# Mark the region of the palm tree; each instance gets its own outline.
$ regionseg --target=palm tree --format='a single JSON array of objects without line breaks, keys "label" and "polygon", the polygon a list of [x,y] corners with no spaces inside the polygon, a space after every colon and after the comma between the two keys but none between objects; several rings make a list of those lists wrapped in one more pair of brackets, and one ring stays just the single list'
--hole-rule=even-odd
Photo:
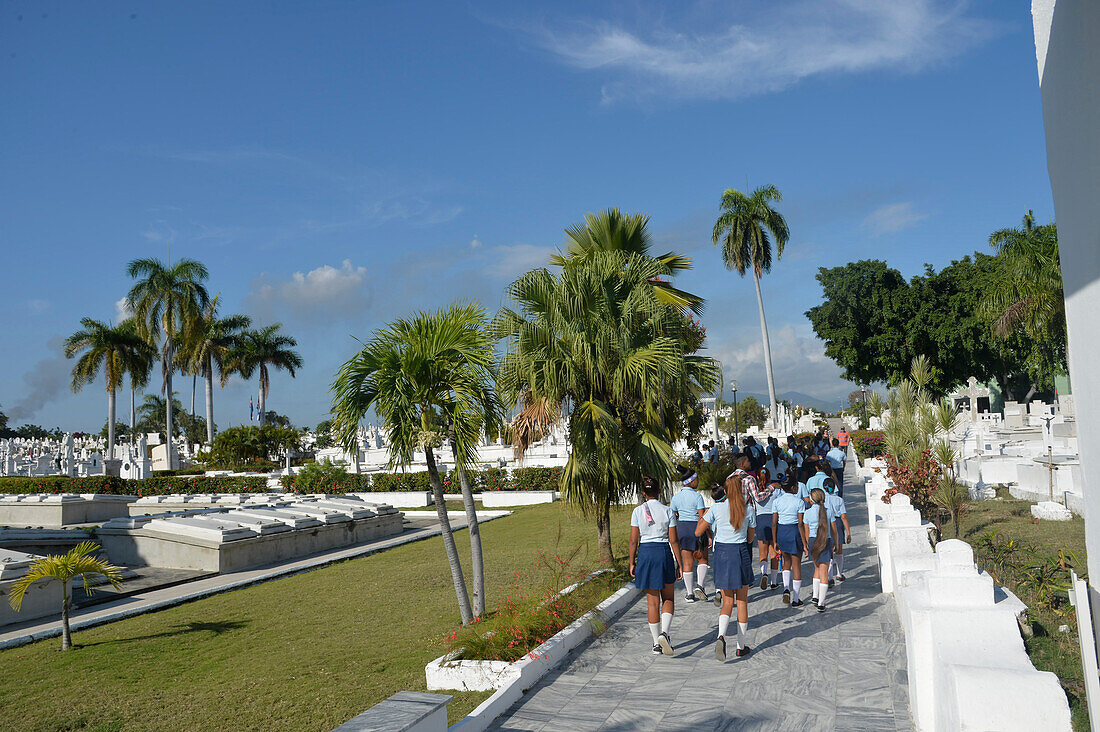
[{"label": "palm tree", "polygon": [[[209,304],[209,295],[203,283],[208,277],[208,269],[201,263],[192,259],[184,258],[169,266],[156,259],[145,258],[132,260],[128,266],[129,276],[137,280],[127,295],[127,303],[146,341],[154,345],[159,344],[163,378],[162,393],[172,395],[172,376],[177,367],[176,357],[180,339],[192,327],[192,323]],[[169,468],[176,467],[173,439],[173,399],[167,399],[165,417],[167,440],[167,455]]]},{"label": "palm tree", "polygon": [[89,575],[102,575],[117,591],[122,578],[122,568],[99,559],[94,555],[101,547],[92,541],[84,541],[65,554],[49,556],[34,561],[25,575],[17,579],[10,589],[9,604],[14,610],[19,611],[26,592],[31,585],[43,579],[53,579],[62,583],[62,604],[61,611],[62,633],[62,651],[71,648],[71,634],[69,616],[71,601],[71,581],[78,577],[82,579],[85,592],[90,595],[93,591],[88,581]]},{"label": "palm tree", "polygon": [[258,330],[246,330],[238,336],[238,343],[229,356],[230,371],[240,373],[244,379],[251,378],[254,372],[259,372],[259,401],[260,425],[262,426],[266,417],[265,406],[270,384],[269,375],[269,368],[286,370],[294,378],[296,369],[302,367],[302,360],[299,354],[291,348],[298,344],[295,339],[279,332],[282,326],[277,323]]},{"label": "palm tree", "polygon": [[[461,470],[470,467],[475,460],[477,440],[483,429],[496,423],[500,411],[492,390],[493,348],[485,329],[485,313],[474,304],[456,304],[439,311],[398,320],[375,332],[365,346],[339,369],[333,385],[333,433],[346,450],[357,449],[357,428],[368,410],[373,409],[389,430],[391,467],[410,465],[415,451],[423,448],[463,625],[473,618],[463,572],[448,519],[445,497],[433,450],[445,436],[453,441],[457,462]],[[468,518],[473,499],[463,487]],[[471,530],[477,532],[476,513],[470,523]],[[480,543],[473,546],[480,555]]]},{"label": "palm tree", "polygon": [[756,291],[770,404],[770,417],[775,418],[777,403],[769,340],[760,285],[760,278],[771,270],[773,239],[776,260],[781,259],[785,246],[789,239],[789,229],[785,218],[770,205],[782,200],[782,194],[774,185],[755,188],[751,195],[731,188],[724,192],[721,202],[721,212],[714,226],[712,240],[715,245],[722,241],[722,258],[727,270],[736,270],[742,277],[751,270]]},{"label": "palm tree", "polygon": [[[638,250],[600,244],[553,261],[562,268],[557,276],[544,268],[525,273],[508,288],[514,307],[503,307],[494,320],[494,335],[506,339],[507,350],[500,364],[499,382],[504,404],[520,404],[521,410],[513,424],[513,440],[520,451],[562,415],[566,417],[572,449],[560,482],[564,499],[595,519],[601,556],[612,561],[610,508],[624,499],[645,475],[667,480],[671,471],[672,443],[684,434],[689,411],[697,405],[699,395],[717,384],[717,367],[714,360],[693,355],[687,310],[683,305],[668,303],[653,283],[674,273],[670,261],[645,255]],[[603,236],[598,226],[592,226],[591,239]],[[677,270],[691,264],[676,256]]]},{"label": "palm tree", "polygon": [[251,326],[251,319],[244,315],[233,315],[223,318],[218,317],[217,311],[220,295],[211,299],[199,318],[193,322],[193,330],[188,333],[182,355],[188,372],[204,377],[205,386],[207,443],[213,444],[215,428],[213,414],[213,381],[215,370],[219,373],[222,387],[226,385],[231,372],[227,367],[231,355],[241,344],[243,331]]},{"label": "palm tree", "polygon": [[91,382],[103,371],[108,399],[107,446],[107,460],[114,460],[115,454],[116,410],[116,392],[123,382],[124,377],[134,364],[139,364],[145,343],[130,329],[122,326],[112,327],[105,323],[89,318],[84,318],[80,321],[83,328],[67,338],[64,345],[65,356],[70,359],[82,353],[72,371],[72,391],[77,392]]},{"label": "palm tree", "polygon": [[142,338],[138,323],[131,317],[119,323],[118,328],[131,334],[140,340],[140,346],[135,348],[127,365],[127,373],[129,377],[131,394],[130,401],[130,434],[131,440],[135,439],[136,413],[135,394],[138,389],[142,389],[147,385],[156,356],[156,349]]}]

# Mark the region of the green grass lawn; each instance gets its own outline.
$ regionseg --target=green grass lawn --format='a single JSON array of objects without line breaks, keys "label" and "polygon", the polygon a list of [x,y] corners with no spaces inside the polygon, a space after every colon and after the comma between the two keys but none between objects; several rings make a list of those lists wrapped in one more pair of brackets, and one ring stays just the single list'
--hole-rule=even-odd
[{"label": "green grass lawn", "polygon": [[[441,539],[437,537],[377,554],[84,631],[74,635],[75,649],[62,654],[58,638],[0,652],[0,729],[20,731],[170,729],[329,730],[400,690],[425,690],[424,664],[445,652],[443,639],[458,623],[457,605]],[[535,586],[552,576],[548,565],[537,566],[539,552],[565,555],[580,546],[572,567],[578,572],[596,567],[596,528],[559,503],[521,508],[514,514],[482,526],[489,606],[503,598],[517,581]],[[490,694],[457,692],[448,712],[453,724]],[[625,555],[629,509],[619,509],[613,534],[617,556]],[[465,531],[456,534],[465,569],[469,570],[469,544]]]},{"label": "green grass lawn", "polygon": [[[1013,581],[1011,572],[1001,580],[1027,604],[1035,636],[1024,641],[1032,663],[1040,670],[1053,672],[1059,677],[1070,701],[1074,730],[1090,730],[1075,613],[1068,604],[1055,609],[1045,608],[1038,603],[1032,590]],[[1031,502],[1012,499],[1005,488],[997,492],[1001,500],[974,502],[960,523],[960,538],[975,546],[975,558],[981,566],[984,561],[979,547],[982,534],[997,530],[1001,539],[1012,539],[1044,555],[1056,555],[1059,550],[1069,550],[1079,553],[1082,563],[1079,573],[1084,573],[1085,545],[1084,520],[1077,516],[1068,522],[1035,521],[1030,514]],[[943,527],[943,538],[954,538],[954,527],[948,524]],[[1070,627],[1071,633],[1058,633],[1058,627],[1064,624]],[[1018,558],[1022,561],[1028,558],[1021,552]]]}]

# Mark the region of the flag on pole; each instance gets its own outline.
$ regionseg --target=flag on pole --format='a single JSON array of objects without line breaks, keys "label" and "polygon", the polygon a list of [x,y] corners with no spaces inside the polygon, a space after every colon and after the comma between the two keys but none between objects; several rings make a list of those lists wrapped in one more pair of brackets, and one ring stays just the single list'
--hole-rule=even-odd
[{"label": "flag on pole", "polygon": [[254,421],[254,405],[253,400],[250,396],[250,421]]}]

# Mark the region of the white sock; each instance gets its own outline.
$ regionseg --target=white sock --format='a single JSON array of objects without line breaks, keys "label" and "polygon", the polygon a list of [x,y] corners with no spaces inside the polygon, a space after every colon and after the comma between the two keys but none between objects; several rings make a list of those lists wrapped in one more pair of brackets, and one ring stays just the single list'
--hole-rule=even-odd
[{"label": "white sock", "polygon": [[660,623],[648,623],[649,629],[653,640],[653,644],[656,645],[658,641],[658,639],[660,632]]},{"label": "white sock", "polygon": [[779,569],[771,569],[769,573],[770,577],[770,584],[776,586],[779,573]]},{"label": "white sock", "polygon": [[785,590],[789,591],[791,586],[791,570],[783,570],[782,574],[783,580],[783,585]]},{"label": "white sock", "polygon": [[662,633],[668,634],[670,629],[673,616],[673,613],[666,613],[662,612],[660,625]]},{"label": "white sock", "polygon": [[697,580],[699,588],[704,588],[705,584],[704,580],[710,565],[704,564],[699,564],[696,571],[698,580]]},{"label": "white sock", "polygon": [[718,621],[718,637],[722,637],[726,635],[730,621],[730,615],[720,614]]},{"label": "white sock", "polygon": [[693,572],[684,572],[682,575],[686,593],[690,595],[692,592],[692,586],[693,582],[694,574]]},{"label": "white sock", "polygon": [[819,592],[819,606],[824,607],[825,603],[826,594],[828,590],[828,583],[822,583]]},{"label": "white sock", "polygon": [[738,649],[749,645],[747,633],[748,633],[748,622],[742,623],[738,622],[739,634],[737,640],[737,645]]},{"label": "white sock", "polygon": [[821,581],[815,577],[812,581],[812,597],[816,599],[818,596],[819,590],[821,585]]},{"label": "white sock", "polygon": [[830,560],[828,571],[828,579],[833,580],[837,574],[836,569],[836,560],[834,555],[834,558]]},{"label": "white sock", "polygon": [[836,564],[837,570],[837,576],[843,575],[843,570],[844,558],[843,553],[835,557]]},{"label": "white sock", "polygon": [[760,574],[765,575],[768,569],[767,564],[767,559],[761,559],[759,563],[760,569]]},{"label": "white sock", "polygon": [[797,602],[799,599],[799,594],[802,584],[802,580],[793,580],[792,589],[792,602]]}]

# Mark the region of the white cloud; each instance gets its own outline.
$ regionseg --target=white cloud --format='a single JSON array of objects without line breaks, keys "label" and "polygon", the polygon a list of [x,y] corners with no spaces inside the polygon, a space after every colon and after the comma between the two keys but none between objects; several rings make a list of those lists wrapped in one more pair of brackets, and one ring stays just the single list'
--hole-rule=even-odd
[{"label": "white cloud", "polygon": [[367,286],[367,268],[354,265],[346,258],[339,267],[323,265],[308,272],[294,272],[287,280],[274,280],[265,273],[253,281],[249,299],[250,304],[263,314],[290,314],[311,317],[323,316],[336,318],[358,316],[370,305],[370,298]]},{"label": "white cloud", "polygon": [[407,221],[417,225],[428,226],[445,223],[459,216],[465,210],[461,205],[439,204],[434,203],[417,196],[395,196],[367,202],[362,208],[362,215],[367,223],[381,224],[396,220]]},{"label": "white cloud", "polygon": [[546,266],[550,255],[554,252],[554,248],[529,244],[517,244],[513,245],[500,245],[486,251],[484,269],[489,275],[504,279],[512,279],[525,272],[532,269]]},{"label": "white cloud", "polygon": [[124,296],[115,302],[115,312],[117,321],[122,321],[132,316],[133,312],[129,306],[127,297]]},{"label": "white cloud", "polygon": [[475,249],[480,248],[483,244],[479,239],[476,233],[470,243],[470,248]]},{"label": "white cloud", "polygon": [[915,210],[912,202],[899,202],[881,206],[873,211],[864,218],[862,224],[874,237],[903,230],[927,218],[930,215]]},{"label": "white cloud", "polygon": [[701,4],[686,7],[679,19],[664,11],[655,19],[645,12],[635,12],[634,27],[616,21],[574,22],[568,27],[529,26],[525,29],[538,44],[575,69],[605,72],[609,78],[602,90],[604,103],[626,97],[661,95],[683,98],[734,98],[779,91],[807,78],[832,74],[857,73],[883,69],[914,72],[951,58],[990,38],[996,30],[992,22],[971,15],[967,0],[912,0],[886,3],[881,0],[800,0],[785,4],[722,4],[720,11]]}]

